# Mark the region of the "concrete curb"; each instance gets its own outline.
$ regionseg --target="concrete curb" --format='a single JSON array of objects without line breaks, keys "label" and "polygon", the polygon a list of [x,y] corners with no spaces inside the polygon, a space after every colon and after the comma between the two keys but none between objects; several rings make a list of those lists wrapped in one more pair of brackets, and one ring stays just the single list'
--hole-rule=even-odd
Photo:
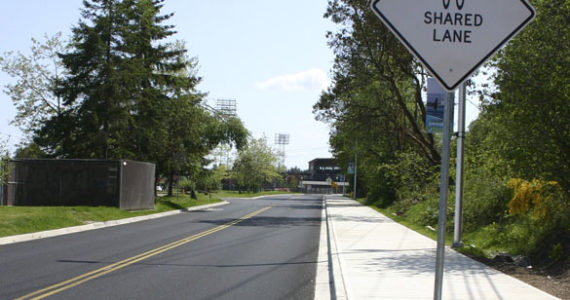
[{"label": "concrete curb", "polygon": [[331,217],[328,208],[327,199],[325,195],[325,205],[328,242],[329,254],[329,266],[330,270],[331,290],[331,299],[340,299],[344,300],[349,299],[346,287],[343,273],[342,268],[342,262],[340,258],[340,254],[338,251],[338,244],[335,233],[334,228],[334,222],[330,221]]},{"label": "concrete curb", "polygon": [[0,238],[0,245],[5,245],[39,239],[59,236],[74,233],[108,227],[132,223],[141,221],[154,219],[178,214],[184,212],[201,210],[228,204],[231,203],[225,200],[222,202],[192,207],[184,209],[170,211],[154,214],[116,220],[112,220],[103,222],[95,222],[90,224],[45,231],[11,236]]},{"label": "concrete curb", "polygon": [[317,272],[315,282],[315,287],[314,300],[328,300],[333,299],[332,296],[334,293],[333,288],[332,275],[330,263],[329,241],[326,210],[326,199],[324,195],[323,198],[321,216],[321,225],[319,241],[317,264]]},{"label": "concrete curb", "polygon": [[[346,291],[344,276],[342,270],[342,263],[338,249],[337,241],[334,229],[334,222],[332,222],[327,203],[327,195],[323,195],[323,207],[321,228],[318,259],[317,274],[315,285],[315,300],[323,300],[338,299],[345,300],[349,298],[347,289]],[[326,264],[320,263],[326,261]]]}]

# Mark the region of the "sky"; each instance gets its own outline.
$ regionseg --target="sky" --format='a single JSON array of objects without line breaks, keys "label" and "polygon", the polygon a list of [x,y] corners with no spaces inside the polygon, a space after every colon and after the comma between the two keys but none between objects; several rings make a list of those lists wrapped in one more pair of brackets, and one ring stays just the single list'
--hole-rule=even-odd
[{"label": "sky", "polygon": [[[279,1],[257,0],[223,0],[215,1],[193,0],[167,0],[161,12],[175,14],[166,24],[174,25],[177,32],[175,39],[185,41],[189,54],[198,59],[198,75],[203,79],[197,89],[205,93],[208,104],[215,107],[217,99],[236,99],[237,113],[254,138],[266,137],[269,144],[274,146],[275,134],[289,134],[290,142],[285,148],[285,164],[288,168],[296,167],[307,170],[309,161],[315,158],[331,157],[328,144],[329,126],[314,119],[312,107],[318,100],[321,93],[330,83],[330,72],[335,57],[327,44],[326,31],[335,31],[335,24],[323,17],[328,0],[299,0]],[[4,2],[0,11],[0,54],[10,51],[28,53],[31,46],[31,37],[40,39],[46,34],[51,36],[60,31],[64,37],[70,36],[71,28],[77,24],[80,18],[81,0],[19,0]],[[24,136],[18,129],[10,124],[16,113],[11,100],[6,94],[0,92],[0,140],[8,140],[12,150]],[[476,118],[477,112],[476,103],[467,103],[467,123]],[[14,81],[0,71],[0,86]]]}]

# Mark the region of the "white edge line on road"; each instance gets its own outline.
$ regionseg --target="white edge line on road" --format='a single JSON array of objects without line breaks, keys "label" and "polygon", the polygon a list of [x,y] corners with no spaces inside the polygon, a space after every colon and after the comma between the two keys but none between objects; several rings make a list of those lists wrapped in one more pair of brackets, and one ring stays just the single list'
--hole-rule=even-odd
[{"label": "white edge line on road", "polygon": [[231,202],[225,201],[217,203],[191,207],[184,209],[170,211],[154,214],[129,218],[99,222],[89,224],[70,227],[52,230],[38,232],[4,237],[0,238],[0,245],[5,245],[28,241],[45,238],[53,237],[90,230],[109,227],[131,223],[159,218],[178,214],[183,212],[201,210],[213,207],[229,204]]}]

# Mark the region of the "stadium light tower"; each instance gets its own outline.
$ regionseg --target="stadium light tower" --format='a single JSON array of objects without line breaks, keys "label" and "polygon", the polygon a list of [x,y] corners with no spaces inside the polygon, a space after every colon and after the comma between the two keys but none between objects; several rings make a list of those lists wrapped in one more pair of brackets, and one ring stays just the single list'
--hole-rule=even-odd
[{"label": "stadium light tower", "polygon": [[289,144],[290,139],[288,134],[281,133],[277,133],[276,135],[275,133],[275,144],[278,145],[279,149],[278,148],[280,158],[279,167],[284,166],[285,154],[285,146]]},{"label": "stadium light tower", "polygon": [[232,117],[236,116],[237,107],[236,100],[234,99],[220,99],[216,100],[216,109],[223,115],[227,117]]},{"label": "stadium light tower", "polygon": [[[227,118],[235,117],[237,114],[237,105],[235,99],[216,99],[216,110],[221,116],[221,117],[225,122]],[[230,153],[232,149],[232,144],[230,143],[227,145],[221,145],[222,149],[227,147],[226,152],[226,167],[229,171],[230,168],[229,163],[230,159]]]}]

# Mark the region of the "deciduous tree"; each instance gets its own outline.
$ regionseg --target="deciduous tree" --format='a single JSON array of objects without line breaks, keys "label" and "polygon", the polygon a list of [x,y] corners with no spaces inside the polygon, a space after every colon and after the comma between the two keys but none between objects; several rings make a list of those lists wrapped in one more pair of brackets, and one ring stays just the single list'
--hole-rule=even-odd
[{"label": "deciduous tree", "polygon": [[566,190],[570,192],[570,121],[570,57],[570,2],[561,0],[537,0],[532,2],[538,12],[535,20],[513,40],[495,60],[494,65],[497,69],[495,81],[498,91],[484,109],[488,119],[498,131],[493,137],[502,156],[509,164],[513,172],[512,176],[530,180],[537,178],[548,181],[553,180],[559,182]]},{"label": "deciduous tree", "polygon": [[280,178],[280,174],[277,171],[277,165],[278,159],[276,153],[267,145],[267,141],[265,137],[257,139],[252,139],[247,147],[239,152],[238,157],[234,165],[233,171],[238,182],[241,187],[256,193],[262,188],[263,184],[272,182],[273,179]]},{"label": "deciduous tree", "polygon": [[[420,173],[432,171],[431,167],[439,165],[440,157],[433,136],[424,129],[426,112],[421,92],[425,85],[426,71],[406,50],[392,33],[379,21],[370,8],[368,0],[335,0],[330,2],[325,17],[329,18],[340,27],[337,31],[328,33],[329,43],[335,54],[335,63],[333,69],[333,84],[320,98],[314,109],[317,119],[332,123],[331,144],[335,157],[344,165],[353,160],[355,152],[359,157],[359,166],[360,182],[364,183],[360,191],[370,191],[390,197],[397,186],[413,184],[422,186],[422,182],[405,182],[397,178],[386,181],[381,169],[389,165],[403,167],[402,156],[396,156],[400,152],[410,153],[418,157],[415,161],[422,163],[408,165]],[[379,180],[383,186],[378,189]]]},{"label": "deciduous tree", "polygon": [[62,65],[61,60],[57,54],[65,50],[65,44],[62,39],[60,32],[52,36],[45,35],[43,40],[32,38],[32,44],[30,54],[10,51],[0,57],[0,69],[15,79],[15,83],[9,83],[4,86],[4,92],[10,96],[17,111],[16,115],[12,123],[16,125],[27,135],[32,135],[34,131],[40,128],[42,124],[52,117],[57,116],[62,110],[61,98],[54,94],[57,80],[66,74]]}]

